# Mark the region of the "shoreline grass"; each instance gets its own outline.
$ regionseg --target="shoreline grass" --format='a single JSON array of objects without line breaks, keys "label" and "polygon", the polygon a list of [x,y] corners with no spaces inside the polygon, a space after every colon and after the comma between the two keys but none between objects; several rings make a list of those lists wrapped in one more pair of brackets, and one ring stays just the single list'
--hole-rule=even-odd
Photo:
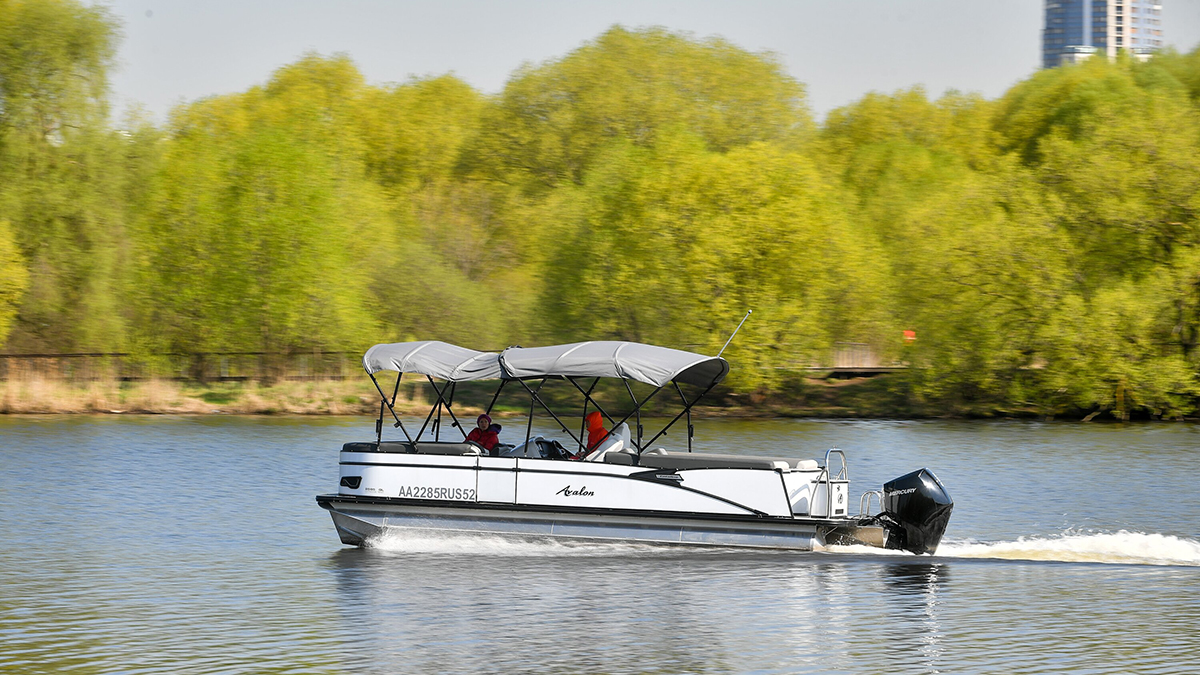
[{"label": "shoreline grass", "polygon": [[[77,382],[29,377],[0,381],[0,414],[85,414],[378,415],[379,395],[371,383],[355,379],[284,380],[269,384],[254,381],[201,383],[161,379],[126,382],[114,379]],[[794,392],[765,396],[714,393],[708,403],[695,409],[700,416],[737,418],[992,419],[1055,419],[1035,410],[939,411],[916,409],[904,403],[881,377],[847,381],[805,380]],[[397,414],[424,417],[436,398],[421,385],[408,384],[398,389],[395,405]],[[453,405],[460,418],[481,413],[491,400],[477,392],[463,392]],[[528,403],[504,398],[496,402],[491,415],[501,418],[526,416]],[[1097,416],[1064,415],[1056,419],[1090,421]],[[665,414],[655,406],[643,414]],[[1182,421],[1197,421],[1192,417],[1176,418]],[[562,401],[550,401],[556,410]],[[1100,422],[1112,414],[1095,418]]]},{"label": "shoreline grass", "polygon": [[[237,383],[220,382],[205,384],[158,379],[125,383],[115,380],[77,383],[31,378],[6,380],[0,388],[0,414],[61,414],[84,413],[116,414],[129,413],[154,414],[273,414],[340,415],[375,414],[378,410],[378,395],[369,383],[333,380],[283,381],[270,385],[255,382]],[[414,411],[428,405],[419,396],[411,399],[400,396],[396,401],[397,410]]]}]

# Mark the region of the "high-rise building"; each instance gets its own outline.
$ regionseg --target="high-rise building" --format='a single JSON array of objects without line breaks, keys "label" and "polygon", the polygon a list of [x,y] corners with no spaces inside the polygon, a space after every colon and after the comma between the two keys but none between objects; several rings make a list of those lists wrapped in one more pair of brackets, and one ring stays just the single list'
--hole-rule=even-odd
[{"label": "high-rise building", "polygon": [[1104,54],[1110,59],[1115,58],[1119,50],[1127,50],[1139,59],[1145,59],[1162,46],[1161,0],[1047,0],[1043,36],[1043,66],[1047,68],[1080,61],[1097,54]]}]

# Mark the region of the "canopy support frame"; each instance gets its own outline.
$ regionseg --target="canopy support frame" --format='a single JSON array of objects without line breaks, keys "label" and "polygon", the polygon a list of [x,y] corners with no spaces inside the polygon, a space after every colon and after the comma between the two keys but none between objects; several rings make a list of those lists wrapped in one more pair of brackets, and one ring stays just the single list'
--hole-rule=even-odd
[{"label": "canopy support frame", "polygon": [[[539,392],[543,385],[545,384],[546,378],[543,377],[537,389],[530,393],[532,393],[530,405],[530,410],[527,422],[527,434],[524,446],[523,446],[526,453],[528,452],[528,444],[531,437],[532,425],[534,414],[534,408],[536,393]],[[523,384],[523,386],[528,390],[528,386]]]},{"label": "canopy support frame", "polygon": [[508,380],[501,379],[498,387],[485,411],[489,416],[500,394]]},{"label": "canopy support frame", "polygon": [[[581,418],[581,429],[579,437],[579,448],[578,453],[581,457],[584,454],[585,444],[583,440],[585,436],[587,420],[587,410],[588,404],[591,400],[590,394],[594,390],[601,378],[598,377],[594,378],[593,382],[586,392],[576,385],[569,375],[563,377],[571,382],[584,395],[583,412]],[[605,414],[602,409],[600,414]],[[596,408],[600,409],[598,403]]]},{"label": "canopy support frame", "polygon": [[[640,412],[641,408],[659,393],[664,387],[659,386],[639,403],[634,399],[636,405],[634,409],[618,422],[613,425],[614,429],[627,421],[636,414],[640,417]],[[637,454],[640,457],[644,447],[640,442],[640,437],[634,445],[637,449]],[[657,434],[651,441],[658,438]],[[627,381],[625,386],[629,387]]]},{"label": "canopy support frame", "polygon": [[438,396],[438,400],[433,409],[431,409],[418,433],[417,440],[421,438],[430,421],[433,417],[436,411],[438,415],[438,422],[435,422],[435,443],[439,440],[438,428],[440,425],[440,419],[441,409],[443,404],[453,421],[453,426],[457,427],[463,435],[465,441],[466,434],[453,412],[452,407],[452,402],[455,382],[448,383],[448,387],[450,391],[451,403],[447,405],[445,395],[445,389],[439,389],[431,376],[426,375],[427,379],[430,385]]},{"label": "canopy support frame", "polygon": [[[542,385],[549,378],[543,378],[542,382],[539,386],[537,391],[533,390],[525,384],[523,380],[517,380],[522,386],[531,395],[531,402],[530,429],[532,421],[532,412],[533,408],[532,403],[535,402],[543,408],[559,425],[561,429],[575,440],[582,446],[582,440],[574,435],[554,412],[541,398],[539,394]],[[527,444],[529,434],[527,432]]]},{"label": "canopy support frame", "polygon": [[622,378],[623,383],[635,406],[636,422],[636,441],[635,445],[639,448],[639,454],[641,450],[641,442],[643,430],[640,412],[641,407],[638,403],[628,379]]},{"label": "canopy support frame", "polygon": [[590,394],[594,389],[601,377],[596,377],[591,387],[585,392],[574,380],[571,376],[562,376],[568,381],[572,383],[580,393],[584,395],[585,401],[590,402],[609,420],[610,424],[615,424],[615,418],[606,411]]},{"label": "canopy support frame", "polygon": [[[413,443],[414,441],[405,428],[395,412],[394,407],[388,400],[386,395],[381,388],[373,373],[368,374],[380,395],[382,403],[386,405],[396,421],[395,426],[401,429],[409,443]],[[381,437],[382,423],[378,424],[380,443]],[[382,421],[382,411],[381,409],[380,422]]]},{"label": "canopy support frame", "polygon": [[[645,445],[650,445],[661,436],[666,434],[669,429],[682,417],[686,414],[689,418],[689,428],[690,426],[690,409],[697,403],[715,387],[717,383],[713,383],[707,387],[704,391],[689,403],[685,401],[685,406],[684,410],[679,412],[664,428],[649,441]],[[689,432],[689,453],[691,447],[690,430]]]},{"label": "canopy support frame", "polygon": [[687,418],[687,441],[688,453],[692,452],[694,429],[691,418],[691,409],[683,392],[678,382],[672,380],[672,383],[679,394],[685,407],[684,411]]}]

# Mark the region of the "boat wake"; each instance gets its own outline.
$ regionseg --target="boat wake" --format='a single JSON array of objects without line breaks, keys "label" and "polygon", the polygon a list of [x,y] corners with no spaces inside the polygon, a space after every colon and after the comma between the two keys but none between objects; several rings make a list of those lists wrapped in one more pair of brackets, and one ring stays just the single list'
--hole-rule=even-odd
[{"label": "boat wake", "polygon": [[[943,541],[934,555],[941,558],[990,559],[1156,565],[1200,566],[1200,541],[1164,534],[1121,531],[1114,533],[1084,533],[1069,531],[1054,536],[1040,537],[1021,537],[1014,541],[988,542],[964,541]],[[915,557],[907,552],[883,550],[864,546],[829,546],[827,551],[843,553],[898,555],[908,557]]]},{"label": "boat wake", "polygon": [[416,532],[398,530],[386,532],[367,541],[367,548],[388,553],[447,555],[459,556],[468,555],[492,557],[574,557],[621,556],[667,550],[660,546],[625,542],[560,540],[543,538],[524,538],[465,533]]},{"label": "boat wake", "polygon": [[939,547],[936,556],[968,558],[995,558],[1017,560],[1033,560],[1127,564],[1170,565],[1200,566],[1200,541],[1162,534],[1121,531],[1115,533],[1087,534],[1068,532],[1052,537],[1019,538],[1011,542],[980,543],[968,542],[946,542]]},{"label": "boat wake", "polygon": [[[984,559],[1182,566],[1200,566],[1200,541],[1170,535],[1122,531],[1114,533],[1083,533],[1070,530],[1057,535],[1041,537],[1022,537],[1012,541],[989,542],[944,540],[935,553],[936,558]],[[456,534],[432,531],[391,530],[368,541],[367,548],[386,553],[499,557],[583,557],[643,555],[671,555],[679,553],[678,548],[647,543],[508,537],[469,533]],[[917,559],[916,554],[861,545],[831,545],[819,550],[836,553]],[[688,548],[689,555],[746,550],[718,547]]]}]

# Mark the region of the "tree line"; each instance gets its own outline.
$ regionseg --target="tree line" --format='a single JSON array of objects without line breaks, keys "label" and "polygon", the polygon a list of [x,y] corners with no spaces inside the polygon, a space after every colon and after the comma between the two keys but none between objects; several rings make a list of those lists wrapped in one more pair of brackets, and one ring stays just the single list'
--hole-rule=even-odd
[{"label": "tree line", "polygon": [[106,8],[67,0],[0,0],[0,337],[7,352],[128,351],[138,353],[354,351],[384,340],[438,339],[477,348],[621,338],[714,353],[747,308],[756,311],[728,352],[735,390],[768,393],[792,386],[794,369],[822,361],[836,341],[868,342],[886,360],[909,364],[892,385],[914,408],[936,413],[1028,411],[1046,414],[1182,415],[1200,406],[1200,52],[1164,52],[1145,62],[1124,57],[1036,72],[995,100],[953,91],[933,100],[921,88],[866,96],[816,122],[799,84],[774,56],[662,29],[613,28],[558,59],[518,68],[498,95],[485,95],[450,74],[386,86],[367,83],[348,56],[308,54],[249,90],[180,104],[161,125],[131,111],[114,122],[107,90],[121,29]]}]

